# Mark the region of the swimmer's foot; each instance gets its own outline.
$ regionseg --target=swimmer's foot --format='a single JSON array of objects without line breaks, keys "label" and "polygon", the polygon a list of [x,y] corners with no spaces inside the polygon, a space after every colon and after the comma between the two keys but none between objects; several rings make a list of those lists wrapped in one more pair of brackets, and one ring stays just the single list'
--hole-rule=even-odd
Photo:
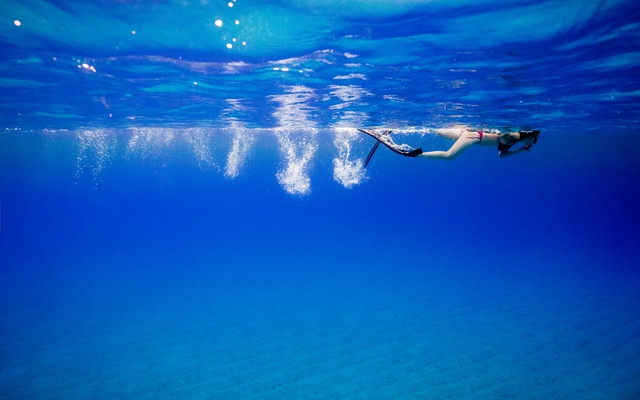
[{"label": "swimmer's foot", "polygon": [[415,157],[423,153],[422,152],[421,148],[412,149],[406,144],[399,145],[392,141],[391,134],[390,136],[391,131],[384,131],[383,133],[373,132],[369,132],[361,129],[357,129],[361,132],[373,137],[392,151],[401,155],[411,157]]}]

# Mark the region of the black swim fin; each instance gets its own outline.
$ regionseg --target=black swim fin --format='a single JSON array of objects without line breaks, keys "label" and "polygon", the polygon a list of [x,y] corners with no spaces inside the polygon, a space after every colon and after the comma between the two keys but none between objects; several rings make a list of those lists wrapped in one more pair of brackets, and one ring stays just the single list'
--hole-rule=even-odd
[{"label": "black swim fin", "polygon": [[[381,142],[381,138],[390,134],[392,132],[388,130],[381,134],[368,132],[362,129],[357,130],[376,139],[376,143],[369,153],[365,161],[364,167],[366,168],[373,155]],[[393,147],[388,143],[384,143],[386,147],[396,153],[404,156],[415,157],[423,153],[422,148],[417,148],[409,151],[399,148],[392,143],[395,146]]]},{"label": "black swim fin", "polygon": [[[364,167],[365,169],[379,146],[381,142],[376,135],[373,134],[361,129],[357,130],[368,135],[376,139],[376,143],[375,144],[369,153],[365,160]],[[386,131],[381,135],[387,135],[391,132],[390,131]]]},{"label": "black swim fin", "polygon": [[382,133],[373,132],[369,132],[365,130],[361,129],[357,129],[357,130],[370,136],[377,140],[380,140],[380,138],[386,135],[388,135],[392,132],[389,130],[385,131]]},{"label": "black swim fin", "polygon": [[379,146],[381,142],[377,140],[375,144],[369,153],[365,160],[364,167],[365,169],[376,151]]}]

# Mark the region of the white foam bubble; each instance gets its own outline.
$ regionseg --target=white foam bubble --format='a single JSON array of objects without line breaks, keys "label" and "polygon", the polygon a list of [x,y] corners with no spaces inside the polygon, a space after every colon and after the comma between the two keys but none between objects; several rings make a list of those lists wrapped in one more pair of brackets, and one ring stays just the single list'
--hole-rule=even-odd
[{"label": "white foam bubble", "polygon": [[[274,118],[279,121],[280,127],[275,131],[286,166],[276,174],[278,181],[288,193],[304,195],[310,192],[309,164],[318,147],[315,137],[316,133],[315,124],[309,116],[318,109],[308,104],[310,100],[316,97],[313,89],[301,85],[286,87],[285,93],[268,97],[272,101],[277,101],[279,105],[273,113]],[[292,138],[292,131],[301,136],[296,142]]]},{"label": "white foam bubble", "polygon": [[310,135],[303,140],[297,143],[292,140],[290,130],[278,129],[275,132],[279,142],[281,151],[285,159],[286,166],[276,174],[278,181],[288,193],[302,195],[310,193],[311,187],[309,173],[309,164],[317,149],[318,145],[314,138],[315,131],[310,132]]},{"label": "white foam bubble", "polygon": [[254,136],[246,129],[238,128],[234,130],[234,137],[233,137],[230,151],[227,157],[227,163],[225,169],[225,176],[229,178],[233,178],[237,177],[252,146],[255,140]]},{"label": "white foam bubble", "polygon": [[131,128],[129,131],[131,132],[131,136],[127,145],[127,149],[130,154],[135,154],[143,158],[147,158],[153,156],[157,156],[161,150],[170,146],[175,139],[175,133],[173,129],[167,128]]},{"label": "white foam bubble", "polygon": [[245,105],[238,99],[227,99],[228,107],[222,113],[222,117],[226,122],[233,133],[233,137],[230,150],[227,156],[227,162],[225,168],[225,176],[232,179],[238,176],[243,165],[252,146],[255,141],[255,137],[251,130],[247,129],[242,121],[238,117],[254,110]]},{"label": "white foam bubble", "polygon": [[201,128],[190,128],[182,131],[182,137],[191,145],[196,159],[201,167],[208,167],[220,170],[220,168],[215,161],[211,149],[211,140],[207,129]]},{"label": "white foam bubble", "polygon": [[75,176],[79,179],[86,169],[90,169],[93,180],[97,183],[99,176],[108,163],[110,164],[116,148],[116,140],[114,135],[110,131],[101,129],[95,130],[79,130],[75,133],[79,141],[79,153],[76,160],[76,172]]},{"label": "white foam bubble", "polygon": [[361,183],[366,180],[366,171],[364,168],[362,159],[358,159],[354,161],[349,160],[351,148],[351,143],[358,139],[358,132],[354,129],[336,129],[336,134],[333,142],[338,151],[338,157],[334,158],[333,162],[334,166],[334,170],[333,175],[335,180],[341,184],[346,188],[350,188]]}]

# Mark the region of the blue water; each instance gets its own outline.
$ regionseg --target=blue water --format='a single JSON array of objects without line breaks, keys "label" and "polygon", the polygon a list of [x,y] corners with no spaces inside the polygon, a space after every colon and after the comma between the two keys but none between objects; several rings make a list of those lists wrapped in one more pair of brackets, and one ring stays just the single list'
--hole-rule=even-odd
[{"label": "blue water", "polygon": [[[633,1],[425,1],[249,0],[196,2],[2,1],[0,28],[0,284],[0,399],[164,398],[206,399],[441,399],[445,398],[582,399],[635,399],[640,397],[640,211],[640,150],[640,10]],[[366,170],[362,164],[374,141],[355,128],[392,129],[394,141],[429,150],[445,150],[452,144],[435,133],[458,126],[509,131],[541,129],[540,139],[528,153],[500,159],[495,148],[473,146],[453,162],[404,158],[381,146]]]}]

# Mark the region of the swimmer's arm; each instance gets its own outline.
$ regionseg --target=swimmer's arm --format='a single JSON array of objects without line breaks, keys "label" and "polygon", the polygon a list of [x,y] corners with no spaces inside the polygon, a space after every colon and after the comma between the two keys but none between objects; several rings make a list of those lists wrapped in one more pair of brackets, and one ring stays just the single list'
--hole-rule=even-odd
[{"label": "swimmer's arm", "polygon": [[525,145],[516,150],[512,151],[501,152],[499,153],[499,157],[503,158],[504,157],[508,157],[516,154],[522,152],[527,152],[530,150],[531,146],[532,145],[526,144],[528,145]]}]

